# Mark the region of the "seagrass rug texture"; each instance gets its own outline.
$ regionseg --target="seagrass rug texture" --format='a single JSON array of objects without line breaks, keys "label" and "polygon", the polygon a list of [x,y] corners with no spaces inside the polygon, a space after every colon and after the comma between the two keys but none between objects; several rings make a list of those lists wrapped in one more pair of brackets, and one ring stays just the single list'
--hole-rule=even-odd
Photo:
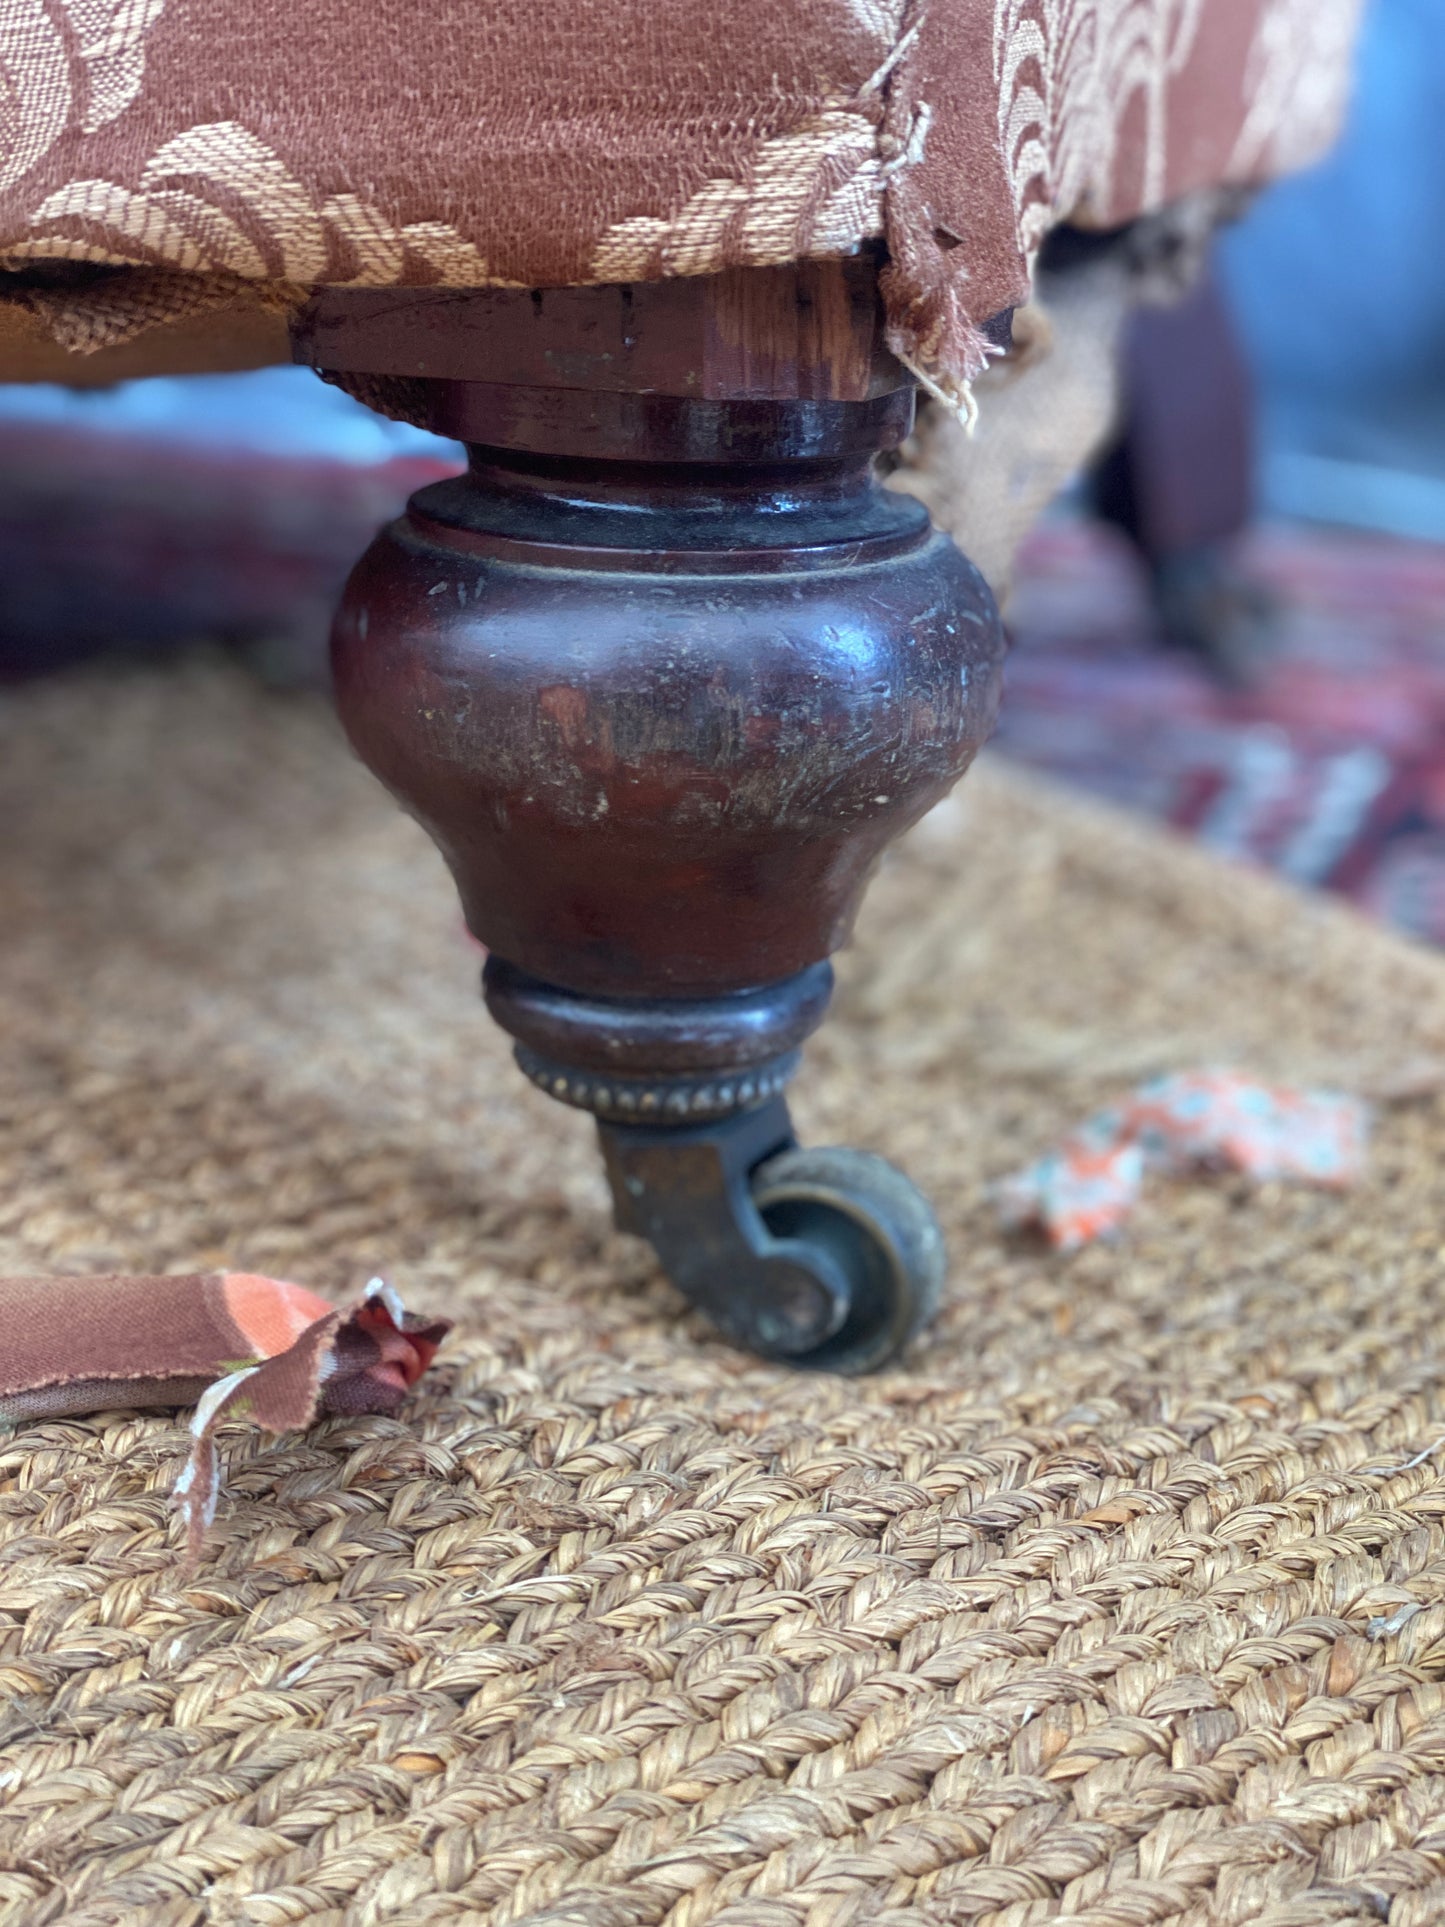
[{"label": "seagrass rug texture", "polygon": [[[938,1200],[954,1256],[944,1315],[904,1367],[860,1384],[765,1369],[719,1344],[608,1220],[588,1125],[525,1087],[476,1000],[477,961],[431,848],[351,762],[319,704],[262,694],[202,658],[174,673],[84,677],[7,694],[0,709],[0,1263],[7,1271],[247,1268],[343,1294],[383,1269],[418,1307],[460,1320],[434,1371],[399,1419],[338,1419],[277,1443],[229,1432],[230,1487],[200,1570],[181,1579],[168,1492],[186,1451],[181,1419],[125,1413],[28,1425],[0,1442],[0,1920],[85,1927],[473,1922],[479,1927],[921,1927],[1445,1921],[1445,1418],[1438,1329],[1445,1298],[1445,965],[1394,938],[996,765],[978,770],[885,867],[797,1093],[802,1132],[891,1154]],[[1147,1073],[1214,1061],[1386,1095],[1369,1182],[1348,1197],[1213,1181],[1157,1186],[1122,1244],[1063,1259],[997,1234],[984,1188],[1096,1104]]]}]

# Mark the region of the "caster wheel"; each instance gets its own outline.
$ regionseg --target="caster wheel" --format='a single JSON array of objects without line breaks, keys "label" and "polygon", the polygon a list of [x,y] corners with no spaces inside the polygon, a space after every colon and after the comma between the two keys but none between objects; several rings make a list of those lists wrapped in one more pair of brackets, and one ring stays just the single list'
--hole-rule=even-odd
[{"label": "caster wheel", "polygon": [[845,1147],[790,1148],[760,1165],[750,1179],[753,1201],[769,1232],[779,1239],[796,1240],[824,1250],[849,1281],[848,1310],[840,1330],[812,1350],[778,1357],[796,1368],[855,1375],[873,1371],[898,1354],[936,1310],[947,1264],[941,1231],[928,1201],[900,1171],[876,1155]]}]

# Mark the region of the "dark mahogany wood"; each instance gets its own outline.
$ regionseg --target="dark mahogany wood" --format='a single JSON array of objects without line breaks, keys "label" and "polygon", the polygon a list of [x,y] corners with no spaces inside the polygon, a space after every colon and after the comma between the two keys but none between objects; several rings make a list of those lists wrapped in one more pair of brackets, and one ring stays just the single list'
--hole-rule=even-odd
[{"label": "dark mahogany wood", "polygon": [[[399,380],[410,413],[468,442],[469,473],[422,490],[355,568],[332,632],[337,706],[360,756],[432,835],[456,878],[469,927],[488,949],[487,998],[535,1083],[598,1116],[622,1222],[650,1235],[689,1294],[745,1343],[841,1369],[865,1369],[907,1339],[936,1294],[942,1249],[928,1208],[899,1175],[848,1152],[838,1175],[792,1146],[782,1088],[828,1000],[828,957],[844,940],[878,855],[956,782],[990,729],[998,700],[1003,638],[988,588],[915,500],[880,488],[874,461],[909,432],[913,391],[882,345],[873,263],[861,260],[639,288],[542,292],[322,292],[301,324],[298,353],[357,384]],[[779,1225],[770,1229],[748,1189],[760,1159]]]},{"label": "dark mahogany wood", "polygon": [[[470,929],[490,949],[537,977],[590,995],[708,997],[787,977],[828,956],[846,936],[865,879],[879,852],[953,784],[993,723],[1000,645],[990,600],[975,572],[911,499],[877,489],[866,457],[828,453],[772,464],[725,460],[727,404],[710,462],[589,462],[474,449],[469,476],[424,489],[353,573],[333,634],[340,715],[364,760],[432,833],[456,877]],[[790,404],[773,404],[784,445]]]},{"label": "dark mahogany wood", "polygon": [[886,348],[874,258],[860,257],[630,285],[536,290],[378,289],[318,289],[292,326],[295,357],[329,372],[490,381],[507,385],[719,400],[760,399],[865,400],[903,385],[907,376]]}]

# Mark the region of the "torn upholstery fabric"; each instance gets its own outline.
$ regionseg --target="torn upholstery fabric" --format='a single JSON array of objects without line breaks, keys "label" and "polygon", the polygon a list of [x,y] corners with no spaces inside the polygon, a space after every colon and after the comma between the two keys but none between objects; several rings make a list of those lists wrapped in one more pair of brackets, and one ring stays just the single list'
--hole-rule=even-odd
[{"label": "torn upholstery fabric", "polygon": [[351,1308],[338,1308],[301,1286],[254,1274],[216,1273],[167,1276],[13,1277],[0,1279],[0,1423],[89,1413],[114,1408],[196,1405],[191,1455],[176,1487],[192,1556],[214,1512],[219,1484],[213,1433],[223,1418],[243,1418],[272,1434],[303,1428],[324,1413],[393,1413],[429,1366],[450,1324],[408,1313],[393,1289],[377,1278]]},{"label": "torn upholstery fabric", "polygon": [[[1360,0],[739,0],[724,34],[699,33],[697,9],[681,0],[367,0],[314,0],[306,8],[255,0],[14,0],[0,12],[0,258],[16,298],[35,296],[72,349],[94,350],[249,285],[286,292],[326,284],[566,285],[651,279],[840,254],[881,235],[891,256],[884,282],[894,348],[940,393],[956,397],[985,365],[987,320],[1027,298],[1032,254],[1057,221],[1116,226],[1202,186],[1261,181],[1315,157],[1338,125]],[[104,292],[65,285],[64,267],[78,262],[123,271]]]}]

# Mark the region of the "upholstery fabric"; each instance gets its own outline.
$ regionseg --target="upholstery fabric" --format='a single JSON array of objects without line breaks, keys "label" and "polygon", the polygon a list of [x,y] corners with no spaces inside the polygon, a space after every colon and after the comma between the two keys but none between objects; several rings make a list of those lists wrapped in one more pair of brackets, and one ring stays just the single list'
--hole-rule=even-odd
[{"label": "upholstery fabric", "polygon": [[[1048,227],[1062,219],[1114,226],[1203,186],[1254,182],[1309,159],[1327,144],[1338,121],[1358,0],[737,0],[726,20],[702,15],[692,0],[310,0],[6,0],[0,12],[0,264],[16,273],[11,295],[38,302],[67,348],[93,350],[255,284],[276,297],[317,284],[581,284],[657,278],[845,252],[881,235],[890,249],[885,286],[896,350],[954,399],[986,362],[985,321],[1027,298],[1030,258]],[[56,263],[132,270],[99,283],[54,285]]]}]

